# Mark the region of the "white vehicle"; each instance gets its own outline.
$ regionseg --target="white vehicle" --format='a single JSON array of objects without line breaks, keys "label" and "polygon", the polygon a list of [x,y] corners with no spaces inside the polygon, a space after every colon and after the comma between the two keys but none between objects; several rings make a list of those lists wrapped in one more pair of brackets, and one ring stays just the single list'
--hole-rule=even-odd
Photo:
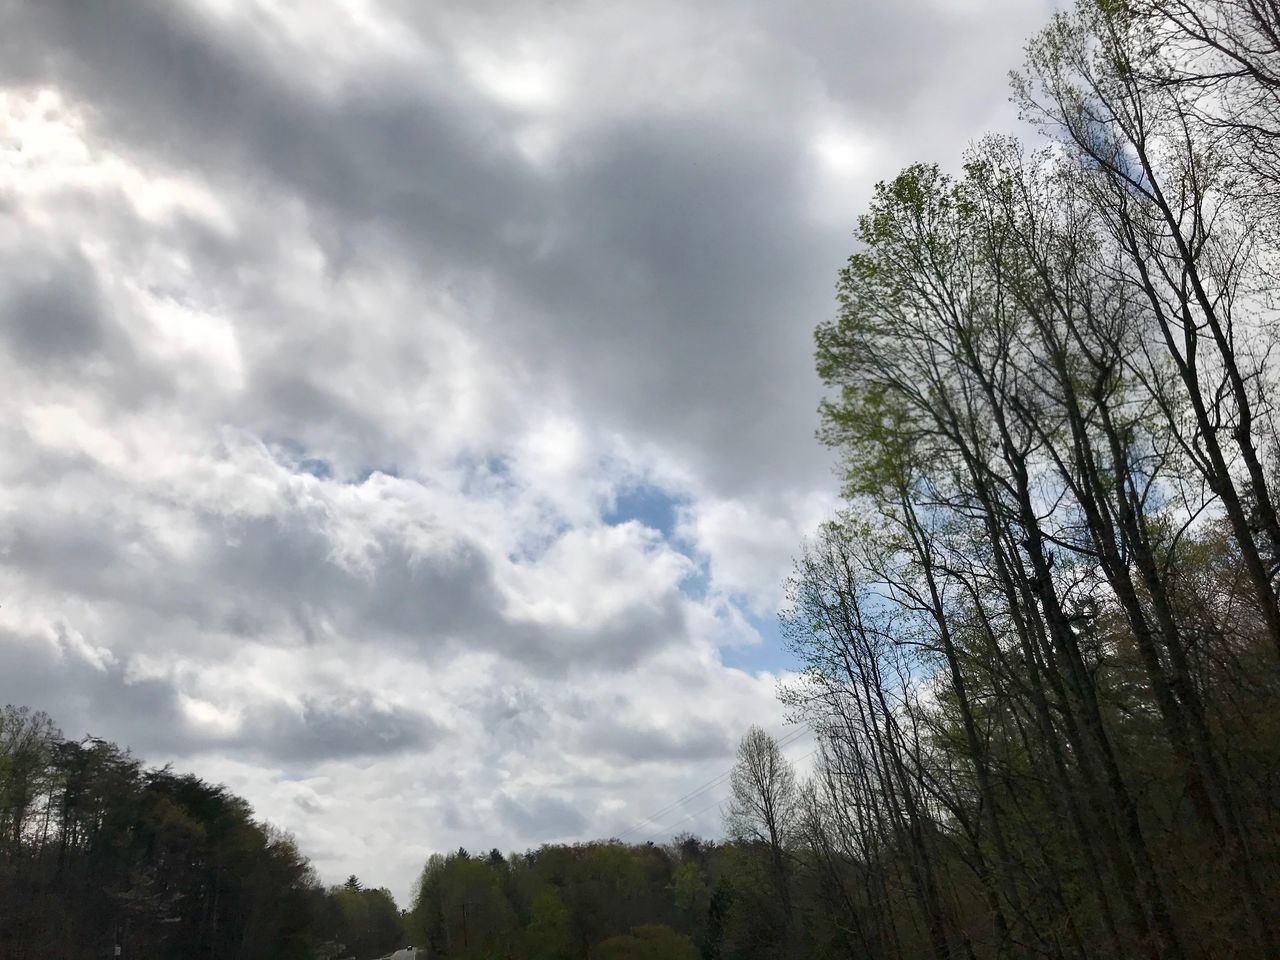
[{"label": "white vehicle", "polygon": [[396,950],[390,957],[389,960],[427,960],[427,954],[425,950],[419,950],[411,946]]}]

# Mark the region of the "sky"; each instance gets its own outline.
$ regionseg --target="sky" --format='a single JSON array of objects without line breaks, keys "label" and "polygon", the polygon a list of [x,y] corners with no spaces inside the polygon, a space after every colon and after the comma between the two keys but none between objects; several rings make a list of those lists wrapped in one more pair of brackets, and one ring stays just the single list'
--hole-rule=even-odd
[{"label": "sky", "polygon": [[273,0],[0,0],[0,644],[0,699],[47,711],[70,737],[93,734],[130,746],[139,758],[225,783],[297,840],[327,883],[352,873],[405,899],[428,853],[458,848],[515,850],[626,833],[631,841],[721,831],[714,790],[641,821],[727,769],[748,725],[789,732],[776,692],[793,667],[775,625],[793,555],[839,502],[833,455],[814,440],[821,387],[812,369],[812,328],[834,314],[834,282],[873,184],[918,159],[954,165],[968,141],[1015,124],[1005,79],[1049,9],[1044,0],[702,0]]}]

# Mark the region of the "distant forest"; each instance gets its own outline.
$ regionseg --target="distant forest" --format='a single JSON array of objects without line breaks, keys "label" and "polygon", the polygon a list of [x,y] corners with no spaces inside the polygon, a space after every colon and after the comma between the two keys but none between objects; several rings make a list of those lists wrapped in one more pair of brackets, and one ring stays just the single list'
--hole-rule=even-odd
[{"label": "distant forest", "polygon": [[838,283],[839,313],[816,329],[817,370],[829,389],[819,436],[840,455],[847,507],[804,547],[790,583],[783,630],[800,670],[780,693],[794,716],[818,734],[814,773],[802,780],[763,730],[747,731],[731,776],[723,843],[551,845],[517,855],[460,851],[430,858],[407,910],[355,879],[326,890],[289,838],[254,820],[245,801],[191,776],[148,769],[108,742],[65,740],[44,716],[10,707],[0,722],[0,958],[124,956],[238,958],[375,957],[407,942],[453,958],[787,960],[1195,960],[1280,958],[1280,443],[1276,280],[1280,250],[1280,9],[1275,0],[1085,0],[1033,37],[1012,88],[1023,118],[1045,136],[1035,151],[1002,136],[979,141],[953,170],[917,163],[876,188]]},{"label": "distant forest", "polygon": [[[112,957],[172,960],[239,958],[243,960],[371,960],[411,943],[438,957],[624,960],[695,960],[702,956],[756,956],[757,946],[781,942],[784,922],[761,845],[753,842],[710,844],[685,836],[667,846],[622,844],[616,841],[550,846],[508,857],[496,850],[477,856],[462,850],[428,859],[409,909],[401,912],[388,890],[365,887],[356,876],[325,888],[290,837],[255,819],[248,803],[219,786],[165,768],[146,769],[123,749],[100,739],[66,740],[47,715],[11,705],[0,712],[0,957],[4,960],[93,960]],[[750,743],[772,742],[757,732]]]},{"label": "distant forest", "polygon": [[[123,749],[100,739],[66,740],[47,715],[11,705],[0,712],[0,958],[7,960],[95,960],[114,956],[172,960],[239,958],[246,960],[371,960],[411,943],[437,957],[618,960],[753,956],[788,936],[766,845],[752,840],[712,845],[686,835],[665,846],[604,842],[549,846],[507,857],[497,850],[474,855],[462,850],[428,859],[409,909],[401,912],[388,890],[365,887],[357,877],[324,888],[290,837],[254,819],[248,803],[223,788],[166,768],[146,769]],[[776,743],[754,730],[747,744],[780,761]],[[745,799],[754,795],[738,769],[733,784]],[[771,773],[791,792],[795,782],[780,766]]]}]

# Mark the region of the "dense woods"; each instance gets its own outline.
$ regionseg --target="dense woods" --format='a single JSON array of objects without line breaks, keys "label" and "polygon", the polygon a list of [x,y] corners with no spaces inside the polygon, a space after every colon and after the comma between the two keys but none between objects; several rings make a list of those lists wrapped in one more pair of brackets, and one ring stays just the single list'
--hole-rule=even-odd
[{"label": "dense woods", "polygon": [[1023,117],[1045,137],[1035,150],[1004,136],[979,141],[955,168],[919,163],[877,187],[838,285],[839,314],[816,330],[818,372],[829,389],[819,436],[840,454],[847,507],[805,546],[790,584],[783,631],[801,669],[780,691],[794,718],[818,734],[814,773],[801,779],[773,737],[751,727],[729,780],[723,843],[682,837],[665,846],[614,841],[432,856],[403,915],[385,890],[366,889],[357,878],[325,890],[296,846],[223,788],[140,762],[103,740],[65,740],[46,716],[10,707],[0,719],[0,957],[133,957],[376,957],[410,941],[441,957],[620,960],[637,958],[914,960],[1275,958],[1280,949],[1280,433],[1277,417],[1275,273],[1280,252],[1280,7],[1272,0],[1086,0],[1033,37],[1012,88]]},{"label": "dense woods", "polygon": [[386,890],[364,890],[356,879],[325,891],[290,837],[254,819],[248,804],[222,787],[165,768],[146,769],[126,751],[101,739],[66,740],[46,715],[10,705],[0,713],[0,956],[8,960],[90,960],[112,956],[162,958],[319,958],[337,956],[341,946],[366,958],[390,951],[401,939],[400,913]]},{"label": "dense woods", "polygon": [[795,577],[787,627],[806,674],[786,692],[797,713],[823,731],[823,763],[806,799],[802,845],[825,890],[845,903],[841,935],[854,957],[1278,957],[1277,882],[1280,641],[1274,290],[1280,27],[1274,3],[1086,3],[1057,17],[1032,43],[1013,88],[1024,117],[1048,135],[1048,147],[1033,153],[1007,138],[979,142],[955,178],[922,164],[879,186],[858,231],[861,246],[839,278],[840,315],[817,330],[819,372],[832,390],[821,436],[843,454],[849,510],[810,544]]}]

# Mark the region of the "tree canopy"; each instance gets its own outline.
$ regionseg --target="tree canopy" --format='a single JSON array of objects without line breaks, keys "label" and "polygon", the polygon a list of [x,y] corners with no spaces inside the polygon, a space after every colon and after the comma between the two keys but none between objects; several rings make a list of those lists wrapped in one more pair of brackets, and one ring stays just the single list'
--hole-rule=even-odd
[{"label": "tree canopy", "polygon": [[793,718],[817,733],[816,767],[802,779],[778,742],[749,721],[728,779],[723,842],[547,844],[521,853],[433,853],[403,915],[388,892],[354,877],[326,890],[290,837],[255,819],[247,802],[220,786],[164,768],[146,770],[128,751],[99,739],[66,740],[45,714],[8,706],[0,717],[0,957],[123,957],[374,958],[410,941],[439,957],[541,960],[916,960],[1183,960],[1280,957],[1280,696],[1280,479],[1275,282],[1280,236],[1280,13],[1274,0],[1080,0],[1032,38],[1012,89],[1023,116],[1044,138],[1034,149],[1008,136],[985,137],[963,156],[913,164],[876,186],[837,284],[837,312],[815,330],[815,367],[827,389],[818,436],[841,457],[844,504],[802,549],[789,584],[782,632],[801,669],[780,690]]}]

